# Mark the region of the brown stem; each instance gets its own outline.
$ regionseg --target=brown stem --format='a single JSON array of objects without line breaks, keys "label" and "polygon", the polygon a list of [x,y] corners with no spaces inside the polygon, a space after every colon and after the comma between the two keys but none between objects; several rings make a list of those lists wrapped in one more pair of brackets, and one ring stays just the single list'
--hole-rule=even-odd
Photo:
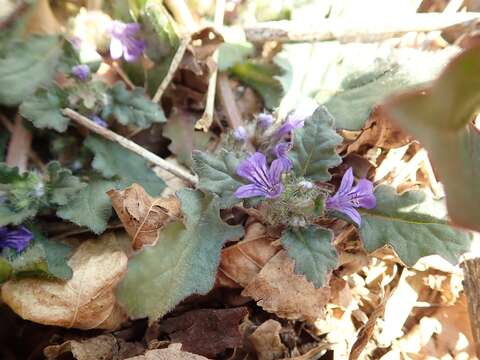
[{"label": "brown stem", "polygon": [[465,260],[461,265],[465,275],[464,286],[467,298],[469,315],[470,323],[472,334],[475,344],[476,353],[479,358],[480,356],[480,258],[479,258]]}]

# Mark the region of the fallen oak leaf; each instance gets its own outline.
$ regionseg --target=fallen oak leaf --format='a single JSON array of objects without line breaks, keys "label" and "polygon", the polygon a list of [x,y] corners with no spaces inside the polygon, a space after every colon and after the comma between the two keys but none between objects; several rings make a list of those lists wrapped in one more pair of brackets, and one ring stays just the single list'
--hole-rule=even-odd
[{"label": "fallen oak leaf", "polygon": [[181,346],[177,346],[180,344],[171,344],[168,348],[164,349],[160,349],[148,351],[143,355],[132,357],[124,360],[208,360],[208,358],[198,355],[187,352],[181,350]]},{"label": "fallen oak leaf", "polygon": [[242,345],[243,341],[243,337],[239,330],[239,325],[242,320],[248,313],[247,308],[243,307],[229,309],[202,309],[190,311],[179,316],[166,319],[159,324],[159,330],[168,333],[171,340],[176,343],[181,343],[183,350],[208,357],[214,357],[227,349],[238,347]]},{"label": "fallen oak leaf", "polygon": [[294,261],[290,259],[286,252],[282,250],[272,257],[259,273],[245,288],[242,293],[243,296],[248,296],[257,301],[257,304],[267,311],[273,313],[282,318],[293,320],[304,320],[312,322],[322,315],[324,306],[328,301],[330,297],[330,289],[327,285],[317,290],[312,283],[306,280],[305,276],[294,274]]},{"label": "fallen oak leaf", "polygon": [[112,330],[118,328],[126,319],[126,315],[117,303],[114,293],[114,288],[127,272],[127,256],[122,249],[126,240],[110,232],[97,239],[93,239],[83,242],[76,250],[68,262],[73,272],[72,278],[68,281],[27,278],[19,280],[11,280],[5,283],[2,288],[2,297],[4,301],[16,313],[24,319],[47,325],[59,326],[68,328],[91,329],[95,328]]},{"label": "fallen oak leaf", "polygon": [[136,251],[146,245],[154,245],[158,239],[161,230],[167,222],[173,219],[177,219],[181,216],[180,203],[174,195],[167,198],[151,198],[140,185],[135,183],[124,190],[111,190],[106,193],[111,197],[113,207],[132,240],[132,246]]},{"label": "fallen oak leaf", "polygon": [[248,337],[257,352],[258,360],[273,360],[282,358],[288,348],[281,342],[280,333],[282,326],[277,320],[270,319],[263,323]]}]

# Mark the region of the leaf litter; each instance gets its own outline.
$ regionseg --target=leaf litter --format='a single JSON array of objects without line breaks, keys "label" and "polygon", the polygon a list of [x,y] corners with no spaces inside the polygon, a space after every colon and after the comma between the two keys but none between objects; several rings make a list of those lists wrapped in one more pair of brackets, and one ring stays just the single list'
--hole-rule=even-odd
[{"label": "leaf litter", "polygon": [[[470,291],[464,288],[459,259],[475,242],[476,217],[476,129],[472,121],[476,112],[478,56],[473,27],[444,25],[423,31],[416,22],[419,15],[443,16],[460,14],[456,1],[413,1],[388,9],[377,2],[329,1],[270,2],[262,1],[226,1],[224,34],[213,29],[211,21],[221,2],[208,1],[200,7],[184,1],[121,2],[122,6],[97,9],[40,0],[0,18],[6,36],[0,36],[0,104],[0,158],[7,162],[0,167],[0,221],[4,234],[13,234],[20,224],[35,235],[23,253],[8,245],[12,238],[1,238],[2,317],[9,323],[9,332],[0,332],[0,358],[61,358],[70,353],[74,359],[399,359],[476,359],[468,306]],[[284,43],[277,29],[254,28],[263,20],[284,20],[296,30],[319,16],[341,23],[348,12],[368,14],[366,21],[393,15],[405,17],[407,32],[341,34],[334,42],[310,41],[308,32],[293,40],[299,43]],[[220,71],[212,126],[205,132],[194,129],[208,102],[210,80],[217,66]],[[335,193],[342,194],[341,181],[349,171],[354,174],[347,202],[360,211],[357,218],[346,206],[328,207]],[[108,138],[93,125],[79,124],[64,111],[67,107],[116,134]],[[237,198],[238,187],[254,185],[269,197]],[[264,168],[249,157],[256,151],[265,157],[267,182],[257,173]],[[362,210],[360,196],[375,196],[375,208]],[[192,175],[197,190],[177,177],[178,169]],[[124,146],[130,138],[146,151],[135,154]],[[124,22],[119,33],[112,34],[111,19]],[[265,128],[259,119],[261,110],[273,120]],[[360,190],[359,181],[371,182],[376,191]],[[75,66],[88,66],[85,76],[75,75]],[[475,2],[467,2],[462,9],[475,12]],[[253,34],[272,41],[250,42]],[[253,168],[240,170],[248,158]],[[218,65],[212,55],[220,48]],[[161,167],[155,156],[168,161]],[[122,56],[113,48],[120,43]],[[273,190],[261,186],[280,186]]]}]

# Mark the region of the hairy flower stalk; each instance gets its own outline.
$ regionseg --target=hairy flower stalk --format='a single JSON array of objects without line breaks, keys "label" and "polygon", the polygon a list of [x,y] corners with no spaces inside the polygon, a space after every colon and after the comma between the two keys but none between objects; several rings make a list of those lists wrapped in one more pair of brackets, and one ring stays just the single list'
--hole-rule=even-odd
[{"label": "hairy flower stalk", "polygon": [[284,172],[288,171],[284,166],[282,161],[278,159],[274,160],[268,169],[267,162],[265,155],[259,152],[256,152],[248,158],[240,163],[237,168],[237,174],[251,182],[251,184],[240,186],[235,193],[236,198],[249,198],[258,196],[262,196],[270,199],[279,197],[283,190],[283,186],[281,182],[281,177]]},{"label": "hairy flower stalk", "polygon": [[343,176],[339,189],[335,194],[327,199],[326,204],[326,208],[330,210],[336,210],[346,215],[360,227],[361,219],[360,213],[355,209],[358,208],[373,209],[376,205],[376,199],[373,193],[373,186],[372,182],[366,179],[362,179],[358,181],[357,185],[353,186],[354,180],[352,168],[349,168]]},{"label": "hairy flower stalk", "polygon": [[113,21],[111,27],[110,55],[114,59],[118,59],[122,57],[128,62],[132,62],[142,55],[145,49],[146,45],[144,41],[137,38],[136,36],[140,29],[140,25],[137,23],[125,23],[118,21]]},{"label": "hairy flower stalk", "polygon": [[0,227],[0,248],[2,249],[7,247],[15,250],[17,253],[23,251],[29,244],[33,237],[32,233],[25,226],[11,227]]}]

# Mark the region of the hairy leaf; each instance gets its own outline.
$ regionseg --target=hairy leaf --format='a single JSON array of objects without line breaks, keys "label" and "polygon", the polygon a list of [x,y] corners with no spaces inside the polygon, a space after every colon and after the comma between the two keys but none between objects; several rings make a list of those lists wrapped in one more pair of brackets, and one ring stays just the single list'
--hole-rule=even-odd
[{"label": "hairy leaf", "polygon": [[233,194],[239,187],[244,184],[237,180],[236,169],[240,161],[234,153],[224,150],[217,154],[211,154],[199,151],[194,151],[192,155],[193,159],[193,169],[199,177],[198,189],[211,192],[218,195],[225,200],[225,204],[233,204],[238,201]]},{"label": "hairy leaf", "polygon": [[151,195],[155,196],[160,195],[165,187],[165,183],[150,169],[145,159],[139,156],[117,144],[96,136],[89,136],[84,143],[86,147],[92,151],[95,155],[92,166],[103,174],[105,177],[110,178],[118,177],[122,187],[127,187],[135,183],[139,184]]},{"label": "hairy leaf", "polygon": [[117,294],[120,301],[125,307],[132,318],[138,318],[148,316],[152,321],[164,315],[183,299],[192,294],[205,294],[213,287],[221,249],[224,242],[241,236],[243,232],[242,228],[229,226],[220,219],[218,202],[210,196],[205,196],[200,191],[184,190],[177,193],[185,219],[185,224],[179,221],[168,224],[161,232],[161,241],[157,242],[155,246],[144,248],[142,252],[129,261],[129,268],[126,276],[119,286]]},{"label": "hairy leaf", "polygon": [[414,49],[396,49],[392,50],[372,44],[351,44],[347,45],[336,42],[310,44],[292,44],[284,46],[282,51],[276,56],[275,61],[284,71],[278,78],[286,93],[281,106],[285,111],[292,109],[307,98],[313,99],[327,107],[337,121],[337,127],[352,130],[360,130],[368,119],[373,108],[377,105],[387,96],[393,92],[432,80],[441,70],[448,60],[457,51],[450,49],[439,51],[422,51]]},{"label": "hairy leaf", "polygon": [[0,59],[0,103],[6,105],[17,105],[34,93],[37,88],[41,85],[45,85],[52,82],[54,71],[61,53],[60,43],[58,37],[54,36],[36,36],[20,42],[15,46],[11,46],[11,48],[4,58]]},{"label": "hairy leaf", "polygon": [[154,123],[160,123],[165,122],[165,116],[158,104],[153,103],[150,99],[146,97],[143,88],[136,88],[132,91],[127,90],[125,84],[119,81],[110,89],[110,103],[102,110],[102,118],[106,119],[113,115],[122,125],[134,125],[140,128],[145,128],[149,127]]},{"label": "hairy leaf", "polygon": [[341,163],[341,158],[336,152],[336,148],[342,141],[342,137],[336,134],[334,120],[330,113],[321,105],[310,117],[306,119],[304,127],[299,129],[295,130],[293,147],[289,155],[292,160],[295,173],[299,176],[303,176],[316,181],[326,181],[330,180],[331,176],[328,171],[329,168],[337,166]]},{"label": "hairy leaf", "polygon": [[26,99],[25,100],[20,107],[20,111],[21,115],[32,122],[35,127],[40,128],[46,128],[53,129],[60,132],[64,132],[67,128],[70,120],[62,114],[61,110],[66,104],[61,91],[57,86],[51,86],[45,89],[44,88],[40,89],[34,94]]},{"label": "hairy leaf", "polygon": [[291,228],[287,230],[281,238],[281,242],[288,254],[295,262],[295,272],[301,274],[305,275],[308,280],[314,283],[317,288],[324,286],[329,274],[337,265],[338,259],[336,251],[332,243],[333,239],[333,231],[313,225],[306,228]]},{"label": "hairy leaf", "polygon": [[280,73],[279,67],[269,64],[264,64],[251,61],[247,61],[242,63],[238,63],[230,68],[231,73],[241,81],[250,86],[258,92],[263,99],[266,107],[269,109],[275,109],[280,103],[283,92],[280,82],[274,77]]},{"label": "hairy leaf", "polygon": [[70,169],[62,168],[59,162],[55,161],[49,163],[47,167],[48,173],[48,196],[49,202],[58,205],[63,205],[67,204],[70,198],[78,193],[78,192],[87,185],[81,182],[79,178],[72,175]]},{"label": "hairy leaf", "polygon": [[394,188],[386,186],[381,186],[376,189],[375,194],[377,201],[376,209],[369,210],[362,214],[362,221],[360,232],[365,248],[370,252],[387,245],[392,246],[403,262],[412,267],[421,257],[436,254],[455,264],[458,262],[458,257],[469,250],[472,239],[472,234],[457,229],[448,224],[446,219],[447,213],[443,200],[434,200],[428,193],[421,191],[408,191],[401,195],[397,195]]},{"label": "hairy leaf", "polygon": [[476,230],[480,230],[480,214],[478,207],[480,196],[480,138],[478,130],[469,123],[479,108],[480,100],[480,83],[475,76],[480,69],[480,46],[467,50],[452,61],[442,74],[430,88],[404,94],[391,100],[387,105],[387,109],[395,120],[408,131],[414,135],[428,151],[436,170],[446,190],[449,214],[455,223]]},{"label": "hairy leaf", "polygon": [[106,229],[108,220],[112,212],[111,201],[106,192],[116,187],[116,183],[109,180],[92,180],[83,189],[78,192],[76,196],[72,197],[67,204],[60,206],[57,211],[57,216],[66,220],[72,221],[78,225],[87,227],[97,234],[101,233]]}]

